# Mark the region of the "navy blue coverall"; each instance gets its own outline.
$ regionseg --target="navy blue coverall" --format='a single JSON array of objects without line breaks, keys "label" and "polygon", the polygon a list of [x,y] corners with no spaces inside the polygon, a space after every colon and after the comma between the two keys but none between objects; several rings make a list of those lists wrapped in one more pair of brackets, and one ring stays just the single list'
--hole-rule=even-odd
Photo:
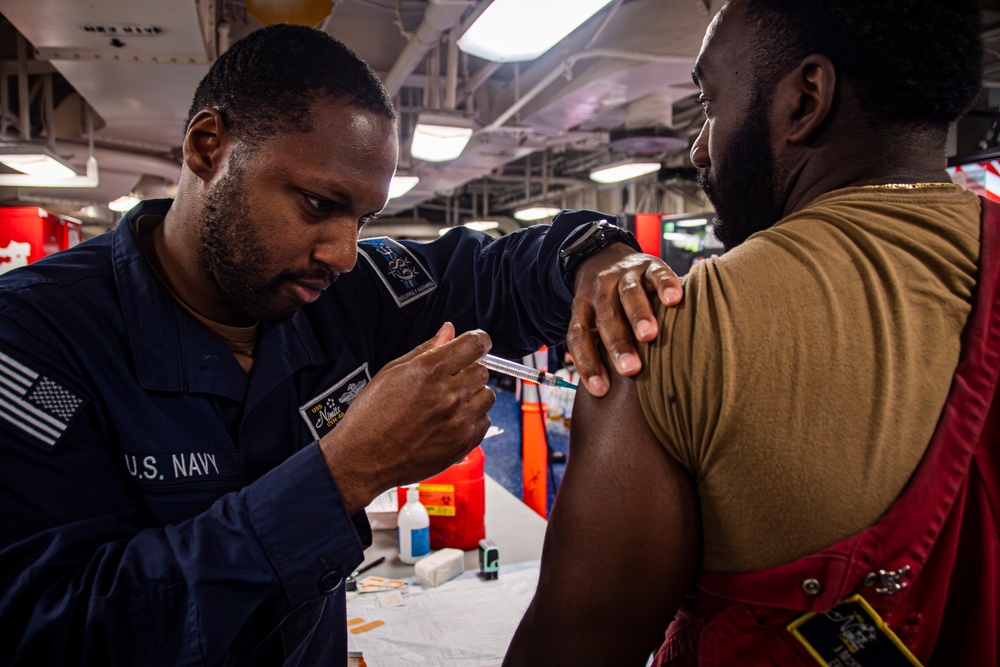
[{"label": "navy blue coverall", "polygon": [[362,240],[356,268],[286,322],[261,324],[252,374],[243,371],[228,348],[175,302],[153,273],[139,248],[132,223],[140,215],[164,216],[171,200],[140,204],[113,231],[0,277],[0,663],[113,665],[346,664],[344,576],[360,563],[372,537],[364,512],[348,517],[316,441],[336,424],[358,391],[383,365],[431,337],[446,319],[460,332],[478,327],[491,334],[496,355],[517,357],[560,338],[568,324],[572,294],[556,261],[560,245],[577,227],[601,216],[592,212],[563,213],[551,227],[531,227],[498,240],[460,228],[430,243]]}]

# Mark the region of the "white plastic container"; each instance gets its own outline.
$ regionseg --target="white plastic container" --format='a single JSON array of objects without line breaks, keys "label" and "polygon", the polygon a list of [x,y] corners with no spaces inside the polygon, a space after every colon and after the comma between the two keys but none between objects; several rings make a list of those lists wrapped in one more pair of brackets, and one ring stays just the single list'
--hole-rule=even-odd
[{"label": "white plastic container", "polygon": [[412,564],[430,552],[430,525],[429,516],[426,509],[419,501],[418,485],[414,484],[407,486],[406,502],[399,511],[397,519],[398,543],[398,551],[400,559],[403,563]]}]

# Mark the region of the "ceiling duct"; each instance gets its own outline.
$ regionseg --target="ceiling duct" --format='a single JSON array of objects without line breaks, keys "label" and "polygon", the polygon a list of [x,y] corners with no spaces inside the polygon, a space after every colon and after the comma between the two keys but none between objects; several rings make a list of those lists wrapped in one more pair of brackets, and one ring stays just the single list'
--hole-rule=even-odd
[{"label": "ceiling duct", "polygon": [[673,115],[673,96],[657,91],[631,101],[624,106],[624,121],[620,127],[609,131],[609,144],[612,151],[646,155],[663,154],[688,150],[688,140],[686,134],[673,129],[675,125]]},{"label": "ceiling duct", "polygon": [[677,152],[689,149],[687,136],[669,128],[661,127],[642,127],[638,128],[626,128],[609,131],[609,146],[614,151],[641,154],[656,154]]},{"label": "ceiling duct", "polygon": [[430,49],[437,44],[444,32],[458,25],[462,16],[472,3],[467,0],[431,0],[427,6],[423,19],[385,77],[383,82],[390,96],[394,97],[402,87],[404,81],[413,71]]}]

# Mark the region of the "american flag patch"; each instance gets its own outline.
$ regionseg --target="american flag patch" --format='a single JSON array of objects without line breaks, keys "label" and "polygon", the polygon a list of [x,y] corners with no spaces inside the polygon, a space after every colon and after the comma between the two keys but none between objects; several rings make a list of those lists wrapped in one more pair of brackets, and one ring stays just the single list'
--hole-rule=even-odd
[{"label": "american flag patch", "polygon": [[35,371],[4,353],[0,351],[0,419],[48,449],[53,449],[86,402],[84,398],[53,379]]}]

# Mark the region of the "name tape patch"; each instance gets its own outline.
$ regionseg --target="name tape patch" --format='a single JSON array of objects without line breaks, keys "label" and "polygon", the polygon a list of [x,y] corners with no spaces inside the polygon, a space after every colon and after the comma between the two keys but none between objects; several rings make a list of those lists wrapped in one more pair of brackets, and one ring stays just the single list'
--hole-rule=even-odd
[{"label": "name tape patch", "polygon": [[420,261],[403,245],[385,236],[358,241],[359,252],[369,263],[400,307],[412,302],[436,289],[436,284],[430,274]]},{"label": "name tape patch", "polygon": [[60,382],[33,369],[29,366],[0,351],[0,419],[36,445],[47,451],[53,450],[79,414],[86,403],[86,399]]},{"label": "name tape patch", "polygon": [[322,393],[309,400],[306,404],[299,407],[300,414],[305,421],[311,433],[317,441],[334,428],[344,416],[347,409],[359,393],[371,379],[368,369],[369,364],[365,363],[357,369]]}]

